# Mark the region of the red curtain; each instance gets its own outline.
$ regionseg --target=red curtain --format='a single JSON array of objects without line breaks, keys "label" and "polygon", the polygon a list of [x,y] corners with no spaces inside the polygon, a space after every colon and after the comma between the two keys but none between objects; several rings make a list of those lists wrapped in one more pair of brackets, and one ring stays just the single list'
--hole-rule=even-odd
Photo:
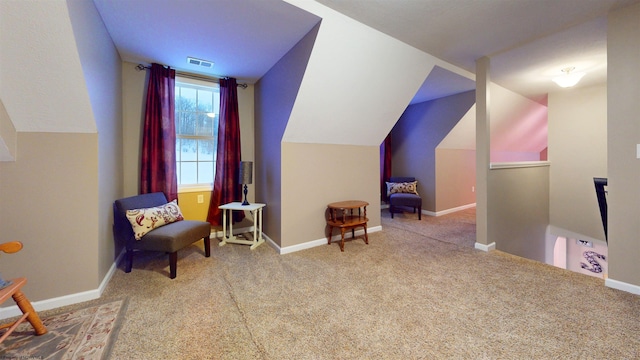
[{"label": "red curtain", "polygon": [[380,172],[381,194],[381,200],[385,201],[387,200],[386,191],[386,186],[385,182],[387,182],[391,176],[391,167],[392,163],[391,148],[391,134],[389,134],[382,143],[380,147]]},{"label": "red curtain", "polygon": [[141,170],[140,193],[163,192],[169,202],[177,198],[176,154],[175,149],[176,145],[175,130],[175,70],[155,63],[151,65],[148,82],[141,155]]},{"label": "red curtain", "polygon": [[[220,79],[220,116],[219,121],[215,179],[208,213],[207,221],[213,225],[222,225],[222,212],[218,207],[224,204],[242,200],[242,191],[239,182],[239,164],[241,160],[241,151],[237,88],[236,79],[232,78]],[[234,221],[240,221],[244,216],[244,211],[234,211]]]}]

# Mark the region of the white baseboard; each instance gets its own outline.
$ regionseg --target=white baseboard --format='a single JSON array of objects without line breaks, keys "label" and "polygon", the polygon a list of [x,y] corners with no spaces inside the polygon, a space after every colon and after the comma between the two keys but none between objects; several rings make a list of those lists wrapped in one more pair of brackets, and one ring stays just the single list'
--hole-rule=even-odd
[{"label": "white baseboard", "polygon": [[640,286],[627,283],[609,278],[605,279],[605,286],[615,289],[631,293],[636,295],[640,295]]},{"label": "white baseboard", "polygon": [[424,210],[422,210],[422,214],[424,214],[430,216],[441,216],[460,211],[476,207],[476,203],[472,203],[472,204],[463,205],[458,207],[448,209],[440,211],[435,212]]},{"label": "white baseboard", "polygon": [[[286,254],[295,252],[323,245],[327,245],[327,238],[318,239],[310,241],[303,243],[285,247],[283,248],[279,247],[278,245],[271,241],[272,245],[280,254]],[[367,233],[371,233],[375,232],[382,231],[382,226],[377,226],[373,227],[367,227]],[[332,242],[341,240],[341,235],[335,235],[331,237]],[[359,236],[364,235],[364,230],[355,230],[355,236]],[[345,238],[351,238],[351,233],[345,233]]]},{"label": "white baseboard", "polygon": [[[428,216],[433,216],[435,217],[444,215],[448,214],[467,209],[476,207],[476,202],[471,204],[464,205],[457,207],[440,211],[436,212],[426,210],[422,210],[421,213]],[[381,209],[388,209],[390,206],[386,203],[381,205]]]},{"label": "white baseboard", "polygon": [[493,242],[487,245],[476,242],[474,246],[475,248],[476,249],[488,252],[495,250],[496,246],[496,244],[497,243]]},{"label": "white baseboard", "polygon": [[[124,249],[123,249],[105,276],[97,289],[82,292],[45,300],[33,302],[30,302],[36,311],[43,311],[75,304],[100,298],[106,287],[117,269],[117,265],[124,254]],[[10,306],[0,309],[0,319],[5,319],[21,315],[23,314],[17,305]]]}]

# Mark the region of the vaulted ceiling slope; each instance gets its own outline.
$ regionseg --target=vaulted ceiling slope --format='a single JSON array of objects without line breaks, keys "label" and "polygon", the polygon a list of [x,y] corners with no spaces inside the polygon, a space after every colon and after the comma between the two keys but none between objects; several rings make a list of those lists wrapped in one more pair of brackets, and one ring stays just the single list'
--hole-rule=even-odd
[{"label": "vaulted ceiling slope", "polygon": [[635,0],[488,0],[480,1],[460,0],[400,1],[394,0],[317,0],[317,1],[406,43],[468,71],[475,72],[475,60],[486,55],[492,59],[491,79],[506,88],[533,99],[539,99],[541,95],[558,90],[550,80],[558,74],[563,67],[572,66],[588,72],[580,86],[586,86],[606,82],[606,15],[609,10],[639,2]]},{"label": "vaulted ceiling slope", "polygon": [[0,1],[0,44],[2,48],[0,55],[0,97],[17,132],[97,132],[86,87],[84,77],[66,2],[58,1],[35,2],[11,1]]},{"label": "vaulted ceiling slope", "polygon": [[[230,76],[251,83],[256,82],[289,50],[320,21],[318,17],[280,0],[205,1],[145,0],[132,1],[116,0],[93,0],[121,56],[124,61],[146,63],[157,62],[181,70],[217,77]],[[214,62],[213,68],[209,69],[189,64],[186,57],[190,57]]]},{"label": "vaulted ceiling slope", "polygon": [[[481,56],[491,56],[492,80],[508,89],[533,98],[556,88],[549,80],[554,72],[569,64],[587,67],[589,71],[581,83],[585,86],[606,80],[606,14],[610,9],[636,3],[640,0],[486,0],[482,1],[460,0],[400,1],[394,0],[318,0],[318,2],[406,43],[453,66],[468,70],[473,78],[474,61]],[[187,55],[215,62],[211,75],[230,76],[254,83],[321,19],[317,16],[281,0],[204,1],[144,0],[93,0],[122,59],[131,62],[160,62],[182,70],[202,72],[186,63]],[[66,0],[36,2],[0,1],[0,98],[16,131],[95,132],[95,126],[66,2]],[[429,99],[439,95],[448,79],[433,82],[435,76],[424,81],[427,91],[421,99]],[[378,72],[381,77],[394,75],[395,68],[379,68]],[[59,91],[63,83],[65,91]]]},{"label": "vaulted ceiling slope", "polygon": [[[606,14],[610,9],[631,4],[640,0],[486,0],[482,1],[460,0],[400,1],[394,0],[316,0],[322,4],[453,65],[474,73],[476,59],[486,55],[492,58],[492,80],[506,88],[534,99],[558,88],[549,80],[569,64],[590,72],[583,80],[584,86],[606,82]],[[133,62],[161,62],[180,69],[223,76],[232,76],[254,83],[259,78],[319,21],[319,17],[281,0],[203,1],[142,0],[134,1],[94,0],[123,60]],[[215,67],[209,72],[186,64],[187,56],[213,61]],[[422,92],[435,91],[422,96],[433,98],[439,96],[438,87],[426,86]],[[397,69],[379,69],[381,76],[390,75]]]},{"label": "vaulted ceiling slope", "polygon": [[5,161],[15,160],[15,152],[17,132],[51,132],[96,133],[96,127],[68,9],[66,1],[0,1],[0,82],[0,102],[5,106],[0,116],[0,160]]}]

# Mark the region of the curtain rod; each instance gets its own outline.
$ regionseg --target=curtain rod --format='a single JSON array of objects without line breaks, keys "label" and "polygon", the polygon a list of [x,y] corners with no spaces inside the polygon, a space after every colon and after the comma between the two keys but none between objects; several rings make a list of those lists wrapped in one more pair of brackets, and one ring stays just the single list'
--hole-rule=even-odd
[{"label": "curtain rod", "polygon": [[[220,83],[218,78],[202,75],[184,72],[178,71],[176,69],[176,75],[179,76],[187,78],[196,79],[194,80],[212,81],[216,83]],[[151,68],[150,66],[146,66],[142,64],[138,64],[135,69],[138,71],[146,70]],[[238,83],[237,86],[242,88],[245,89],[249,86],[245,83]]]}]

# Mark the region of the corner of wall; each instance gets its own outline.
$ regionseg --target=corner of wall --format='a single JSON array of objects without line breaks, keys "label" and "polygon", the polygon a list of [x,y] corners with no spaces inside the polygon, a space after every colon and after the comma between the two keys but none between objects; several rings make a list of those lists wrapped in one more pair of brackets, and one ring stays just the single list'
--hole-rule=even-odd
[{"label": "corner of wall", "polygon": [[17,156],[17,132],[7,112],[1,99],[0,100],[0,161],[15,161]]}]

